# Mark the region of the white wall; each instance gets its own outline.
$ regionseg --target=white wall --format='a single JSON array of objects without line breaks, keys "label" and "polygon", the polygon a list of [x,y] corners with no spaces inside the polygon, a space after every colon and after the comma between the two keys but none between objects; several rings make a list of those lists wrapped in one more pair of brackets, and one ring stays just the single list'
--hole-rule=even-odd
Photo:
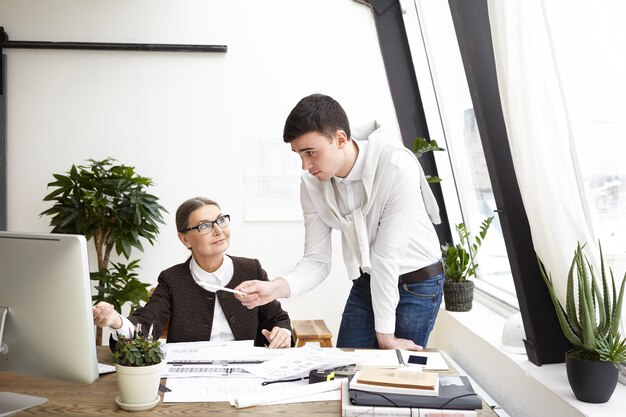
[{"label": "white wall", "polygon": [[[12,40],[221,44],[229,46],[226,54],[79,51],[7,49],[7,107],[8,229],[15,231],[50,231],[48,218],[37,215],[50,206],[42,201],[53,173],[65,172],[71,165],[111,156],[125,164],[135,166],[139,174],[153,178],[157,185],[150,189],[169,211],[157,244],[133,255],[142,258],[141,280],[154,283],[160,270],[184,260],[188,254],[177,239],[173,218],[177,206],[190,196],[201,195],[216,199],[232,217],[231,254],[258,258],[272,278],[286,272],[302,255],[303,226],[301,221],[244,221],[244,167],[259,138],[270,136],[282,143],[282,127],[287,114],[300,98],[314,92],[328,93],[342,103],[353,125],[375,118],[386,121],[396,120],[370,8],[350,0],[277,0],[265,2],[250,0],[91,0],[58,0],[51,3],[33,0],[1,0],[0,7],[1,24]],[[332,275],[311,293],[282,301],[293,319],[323,318],[336,336],[349,285],[341,259],[339,239],[336,235]],[[290,154],[289,146],[284,144],[284,155]]]}]

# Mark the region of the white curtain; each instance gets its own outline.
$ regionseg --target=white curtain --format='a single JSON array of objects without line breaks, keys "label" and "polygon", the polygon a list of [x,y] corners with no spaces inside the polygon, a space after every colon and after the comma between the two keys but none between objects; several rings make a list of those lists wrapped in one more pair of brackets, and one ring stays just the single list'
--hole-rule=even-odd
[{"label": "white curtain", "polygon": [[537,253],[551,275],[559,298],[564,301],[568,269],[578,242],[586,243],[590,259],[597,259],[597,242],[589,219],[573,136],[548,23],[543,2],[539,0],[489,0],[489,13],[501,101],[515,170],[531,230],[533,243]]}]

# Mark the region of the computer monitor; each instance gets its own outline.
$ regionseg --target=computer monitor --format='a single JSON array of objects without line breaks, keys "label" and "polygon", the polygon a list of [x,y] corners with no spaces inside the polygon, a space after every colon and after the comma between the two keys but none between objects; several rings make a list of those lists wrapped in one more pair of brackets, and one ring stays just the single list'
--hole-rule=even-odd
[{"label": "computer monitor", "polygon": [[[95,339],[95,330],[92,317],[91,289],[86,242],[85,236],[56,234],[0,232],[0,331],[1,344],[0,371],[6,371],[86,383],[91,383],[99,377]],[[2,307],[8,310],[2,327]]]}]

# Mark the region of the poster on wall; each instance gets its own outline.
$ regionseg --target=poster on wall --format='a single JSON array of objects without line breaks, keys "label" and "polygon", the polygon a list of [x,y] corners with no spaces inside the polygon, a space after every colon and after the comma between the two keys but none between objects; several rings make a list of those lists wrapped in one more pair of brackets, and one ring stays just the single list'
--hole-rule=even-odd
[{"label": "poster on wall", "polygon": [[284,143],[280,135],[274,135],[262,134],[257,136],[254,146],[249,147],[246,156],[246,166],[244,175],[245,189],[245,208],[244,217],[246,221],[302,221],[299,192],[301,171],[300,158],[292,152],[290,146]]}]

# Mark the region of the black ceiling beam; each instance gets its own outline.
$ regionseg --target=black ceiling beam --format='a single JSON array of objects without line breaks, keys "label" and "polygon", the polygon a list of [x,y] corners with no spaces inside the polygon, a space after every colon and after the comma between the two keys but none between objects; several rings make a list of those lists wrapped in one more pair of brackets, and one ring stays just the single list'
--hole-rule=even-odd
[{"label": "black ceiling beam", "polygon": [[526,334],[525,345],[528,359],[536,365],[564,362],[566,350],[570,347],[562,332],[546,286],[540,274],[529,225],[513,166],[499,93],[487,4],[487,0],[449,0],[450,7],[468,83],[498,212]]}]

